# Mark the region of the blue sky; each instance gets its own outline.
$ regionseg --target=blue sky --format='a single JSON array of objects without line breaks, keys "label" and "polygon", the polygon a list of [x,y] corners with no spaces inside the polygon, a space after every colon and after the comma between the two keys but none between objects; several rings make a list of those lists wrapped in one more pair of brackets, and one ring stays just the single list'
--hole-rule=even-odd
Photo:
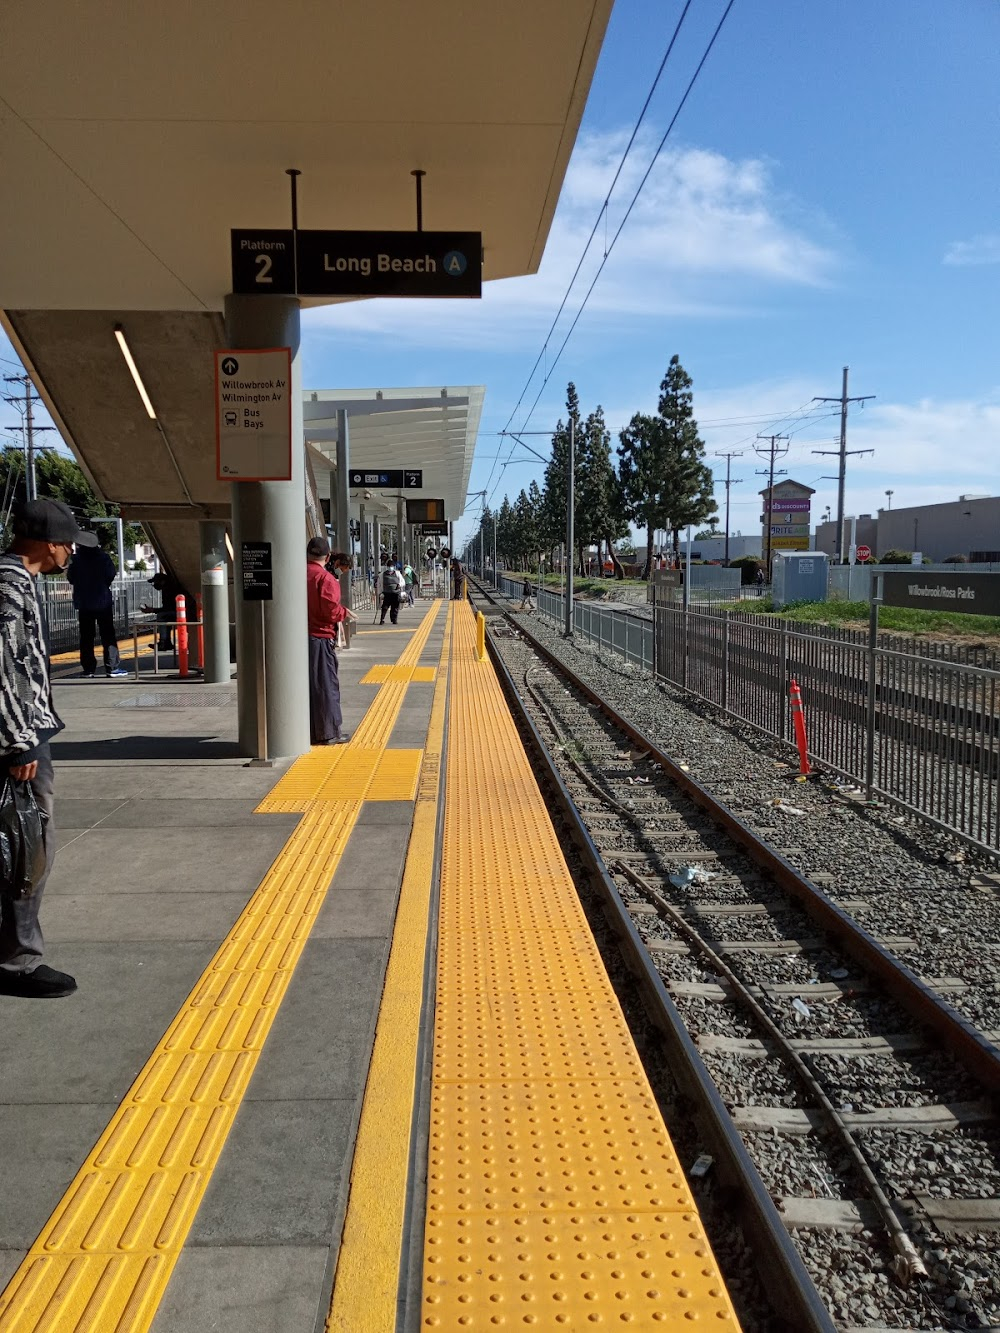
[{"label": "blue sky", "polygon": [[[743,449],[734,466],[732,529],[751,532],[759,516],[756,433],[791,432],[787,474],[816,488],[813,517],[835,501],[834,460],[814,456],[811,449],[836,447],[838,420],[805,411],[813,395],[839,395],[842,366],[850,365],[850,393],[877,395],[863,410],[852,409],[847,447],[876,452],[849,461],[847,512],[875,512],[891,487],[894,507],[957,497],[960,492],[996,493],[1000,439],[1000,188],[996,162],[1000,123],[1000,9],[994,0],[738,0],[568,344],[527,424],[524,419],[542,384],[536,376],[514,421],[530,430],[549,430],[561,414],[567,379],[576,383],[585,413],[600,402],[611,427],[622,427],[636,410],[653,410],[665,365],[675,351],[694,380],[694,404],[708,451]],[[470,490],[490,487],[492,505],[541,476],[542,464],[515,461],[499,474],[491,456],[510,449],[495,433],[507,423],[538,355],[681,9],[680,0],[617,0],[540,274],[487,285],[482,302],[366,302],[305,312],[305,382],[313,386],[485,383],[486,403]],[[608,208],[608,234],[613,235],[726,1],[693,0],[689,17]],[[557,349],[594,270],[588,260],[549,348]],[[476,500],[458,530],[462,536],[475,524]]]}]

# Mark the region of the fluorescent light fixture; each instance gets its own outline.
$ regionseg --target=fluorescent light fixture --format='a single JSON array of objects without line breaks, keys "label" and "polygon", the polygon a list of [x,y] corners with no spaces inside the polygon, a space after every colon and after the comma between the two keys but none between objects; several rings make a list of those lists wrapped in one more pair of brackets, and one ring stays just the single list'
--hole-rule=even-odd
[{"label": "fluorescent light fixture", "polygon": [[116,338],[127,366],[150,419],[156,420],[156,413],[125,338],[123,328],[119,325],[114,330]]},{"label": "fluorescent light fixture", "polygon": [[225,535],[225,543],[229,557],[230,562],[234,564],[234,551],[232,542],[228,531]]}]

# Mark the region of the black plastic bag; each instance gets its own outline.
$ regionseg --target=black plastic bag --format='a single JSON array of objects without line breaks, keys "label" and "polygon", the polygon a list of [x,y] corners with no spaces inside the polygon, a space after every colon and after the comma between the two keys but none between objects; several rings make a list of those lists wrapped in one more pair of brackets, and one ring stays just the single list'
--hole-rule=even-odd
[{"label": "black plastic bag", "polygon": [[30,782],[18,781],[7,775],[0,793],[0,894],[17,899],[30,897],[44,872],[46,860],[44,841],[44,817],[37,805]]}]

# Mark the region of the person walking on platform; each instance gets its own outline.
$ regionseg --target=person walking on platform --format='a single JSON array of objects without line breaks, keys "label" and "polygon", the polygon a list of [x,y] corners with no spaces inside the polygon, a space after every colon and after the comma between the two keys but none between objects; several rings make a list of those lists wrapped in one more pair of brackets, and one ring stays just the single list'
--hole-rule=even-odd
[{"label": "person walking on platform", "polygon": [[[355,619],[353,612],[342,604],[339,579],[325,567],[330,554],[330,545],[326,538],[314,537],[307,543],[307,608],[309,643],[309,685],[311,745],[328,745],[345,743],[350,737],[343,731],[336,640],[338,624],[346,619]],[[350,557],[338,551],[330,560],[336,571],[350,568]]]},{"label": "person walking on platform", "polygon": [[535,611],[535,605],[533,599],[533,589],[530,580],[526,578],[523,584],[522,595],[522,601],[518,609],[520,611]]},{"label": "person walking on platform", "polygon": [[391,624],[397,624],[401,592],[397,572],[393,566],[391,560],[387,559],[382,572],[381,583],[382,600],[379,624],[384,624],[387,610],[389,612]]},{"label": "person walking on platform", "polygon": [[463,571],[461,563],[458,557],[452,557],[451,562],[452,592],[452,600],[461,600],[463,593]]},{"label": "person walking on platform", "polygon": [[84,677],[94,677],[96,673],[95,628],[100,632],[105,673],[109,677],[124,677],[129,674],[121,666],[115,630],[111,587],[117,572],[114,563],[108,554],[99,547],[81,546],[74,555],[66,575],[73,589],[73,604],[78,614],[80,634],[80,664]]},{"label": "person walking on platform", "polygon": [[14,511],[12,544],[0,558],[0,770],[17,782],[29,783],[43,817],[45,868],[30,897],[15,899],[0,893],[0,995],[28,998],[50,998],[68,995],[77,989],[75,978],[42,964],[43,942],[38,911],[55,856],[54,779],[49,740],[64,727],[53,706],[46,639],[35,584],[36,575],[65,572],[75,545],[97,547],[97,534],[81,531],[68,505],[44,498],[24,502]]},{"label": "person walking on platform", "polygon": [[415,602],[414,594],[416,577],[412,566],[407,562],[404,566],[402,571],[404,579],[406,600],[411,607]]}]

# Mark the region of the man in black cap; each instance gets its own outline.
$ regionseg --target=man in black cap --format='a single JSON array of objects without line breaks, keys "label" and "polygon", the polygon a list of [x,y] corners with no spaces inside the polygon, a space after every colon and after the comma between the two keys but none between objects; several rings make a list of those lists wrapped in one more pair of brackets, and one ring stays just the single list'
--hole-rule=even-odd
[{"label": "man in black cap", "polygon": [[14,899],[0,892],[0,995],[43,998],[68,995],[77,989],[74,978],[42,964],[43,940],[38,918],[42,894],[55,857],[53,777],[49,740],[63,727],[52,702],[47,649],[34,579],[37,575],[65,572],[75,545],[97,546],[97,534],[80,530],[69,506],[46,498],[24,502],[14,510],[12,545],[0,558],[0,769],[19,782],[29,782],[44,819],[45,869],[31,897]]}]

